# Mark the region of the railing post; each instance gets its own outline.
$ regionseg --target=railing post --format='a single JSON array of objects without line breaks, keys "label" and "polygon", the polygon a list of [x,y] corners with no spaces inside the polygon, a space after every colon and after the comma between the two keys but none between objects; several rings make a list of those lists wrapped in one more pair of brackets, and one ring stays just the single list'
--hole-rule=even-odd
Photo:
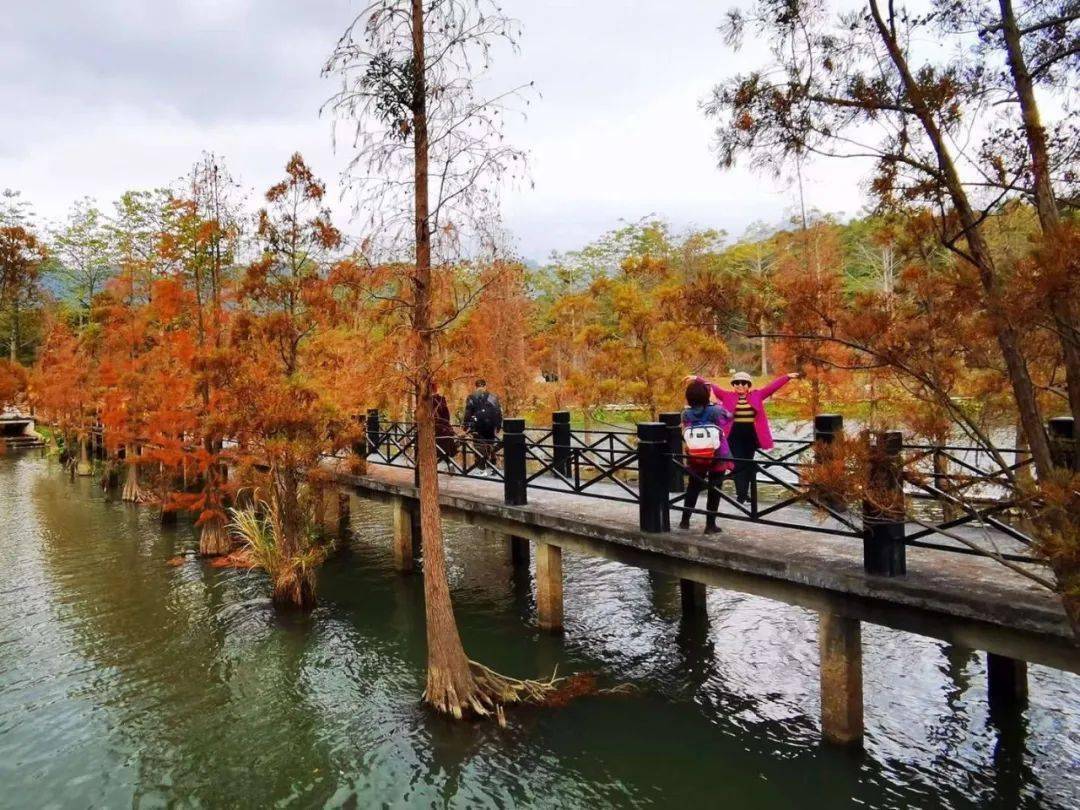
[{"label": "railing post", "polygon": [[1054,417],[1047,421],[1047,427],[1052,455],[1055,465],[1069,469],[1074,466],[1077,447],[1074,418],[1070,417]]},{"label": "railing post", "polygon": [[527,505],[526,447],[525,420],[520,418],[505,419],[503,425],[504,481],[504,500],[507,505],[520,506]]},{"label": "railing post", "polygon": [[864,569],[867,573],[886,576],[904,575],[906,571],[905,520],[901,454],[903,435],[899,430],[866,433],[869,444],[869,466],[866,497],[863,502]]},{"label": "railing post", "polygon": [[567,477],[571,474],[571,428],[569,411],[557,411],[552,413],[553,471]]},{"label": "railing post", "polygon": [[661,422],[638,423],[639,491],[639,517],[641,530],[645,532],[665,532],[670,530],[668,503],[668,484],[669,480],[668,467],[670,460],[668,449],[667,426]]},{"label": "railing post", "polygon": [[660,413],[660,421],[666,425],[668,433],[669,472],[668,493],[681,493],[685,491],[685,474],[683,466],[674,462],[674,459],[682,454],[682,443],[681,414],[676,412]]},{"label": "railing post", "polygon": [[350,534],[351,512],[350,501],[348,493],[344,492],[337,492],[337,510],[336,514],[337,532],[338,539],[345,540],[349,539]]},{"label": "railing post", "polygon": [[378,409],[367,409],[366,424],[367,455],[371,455],[378,452],[381,438],[380,433],[380,415]]},{"label": "railing post", "polygon": [[839,436],[843,435],[843,416],[840,414],[817,414],[814,419],[814,442],[821,444],[830,444]]},{"label": "railing post", "polygon": [[[828,458],[828,446],[832,445],[838,437],[843,437],[843,415],[828,413],[826,414],[817,414],[814,418],[814,464],[819,465],[825,463]],[[845,506],[841,498],[830,498],[825,505],[837,511],[844,511]]]}]

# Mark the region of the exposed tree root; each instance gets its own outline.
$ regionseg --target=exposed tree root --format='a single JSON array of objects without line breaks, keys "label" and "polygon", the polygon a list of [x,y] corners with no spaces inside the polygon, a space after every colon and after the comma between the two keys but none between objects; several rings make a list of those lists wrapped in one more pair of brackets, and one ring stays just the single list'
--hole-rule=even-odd
[{"label": "exposed tree root", "polygon": [[148,502],[149,497],[139,485],[137,476],[134,472],[134,467],[129,466],[121,496],[121,500],[132,503],[143,503]]},{"label": "exposed tree root", "polygon": [[562,707],[578,697],[595,694],[628,695],[634,692],[633,686],[626,684],[604,689],[599,688],[596,675],[589,672],[560,677],[555,673],[548,679],[518,679],[503,675],[476,661],[468,660],[474,691],[464,700],[458,699],[457,692],[451,684],[444,689],[445,700],[436,703],[429,698],[429,691],[425,691],[423,701],[440,712],[458,719],[495,719],[502,728],[506,726],[505,707],[517,705]]},{"label": "exposed tree root", "polygon": [[233,568],[245,570],[249,570],[257,566],[249,554],[243,549],[239,549],[224,555],[211,557],[207,562],[212,568]]}]

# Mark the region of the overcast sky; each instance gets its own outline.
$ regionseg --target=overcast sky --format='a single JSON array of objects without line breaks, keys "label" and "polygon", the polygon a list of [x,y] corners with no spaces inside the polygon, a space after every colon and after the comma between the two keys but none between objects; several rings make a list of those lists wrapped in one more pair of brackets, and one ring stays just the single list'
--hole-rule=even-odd
[{"label": "overcast sky", "polygon": [[[204,149],[218,152],[254,198],[279,177],[289,154],[299,149],[336,194],[348,151],[331,147],[331,122],[317,112],[335,86],[319,72],[340,33],[361,4],[357,0],[38,0],[5,4],[0,43],[0,102],[6,118],[0,134],[0,186],[21,190],[43,220],[61,217],[75,198],[88,195],[105,204],[126,189],[168,185],[185,172]],[[504,216],[523,256],[536,260],[583,245],[619,223],[655,214],[677,225],[719,227],[736,236],[752,221],[779,222],[791,214],[796,198],[788,185],[740,169],[721,173],[710,150],[711,126],[698,107],[716,81],[758,62],[762,52],[752,47],[736,55],[724,46],[717,29],[730,0],[504,0],[504,8],[524,25],[520,54],[502,59],[494,68],[495,79],[508,85],[533,79],[541,95],[530,106],[527,121],[512,123],[512,142],[530,151],[533,188],[512,189],[504,198]],[[850,216],[861,209],[856,169],[831,164],[808,169],[808,205]]]}]

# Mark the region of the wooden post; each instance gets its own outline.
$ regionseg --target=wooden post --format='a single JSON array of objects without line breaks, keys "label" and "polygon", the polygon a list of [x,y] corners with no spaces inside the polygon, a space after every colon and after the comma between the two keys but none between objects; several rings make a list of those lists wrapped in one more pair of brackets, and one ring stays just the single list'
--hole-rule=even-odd
[{"label": "wooden post", "polygon": [[529,565],[530,553],[529,539],[510,534],[509,539],[510,556],[513,567],[527,569]]},{"label": "wooden post", "polygon": [[414,565],[414,549],[412,512],[406,499],[401,497],[395,497],[393,503],[393,555],[395,567],[399,572],[412,572]]},{"label": "wooden post", "polygon": [[541,629],[557,632],[563,630],[563,592],[562,569],[562,548],[547,543],[538,542],[536,552],[536,572],[538,623]]},{"label": "wooden post", "polygon": [[1004,712],[1015,712],[1023,709],[1026,704],[1028,692],[1027,677],[1027,662],[988,652],[987,659],[988,699],[993,713]]},{"label": "wooden post", "polygon": [[1077,444],[1074,421],[1072,417],[1054,417],[1047,421],[1047,427],[1053,458],[1055,465],[1071,469],[1075,463],[1075,458],[1077,451]]},{"label": "wooden post", "polygon": [[863,711],[861,633],[860,621],[826,612],[820,612],[819,619],[820,685],[822,733],[827,742],[844,745],[861,745],[863,734]]},{"label": "wooden post", "polygon": [[525,420],[518,418],[504,419],[503,428],[504,487],[504,501],[507,505],[522,506],[527,504],[526,438],[525,429]]},{"label": "wooden post", "polygon": [[[814,463],[818,466],[829,461],[832,454],[831,446],[836,443],[837,438],[843,438],[843,418],[841,414],[817,414],[814,418]],[[845,511],[845,505],[843,499],[834,497],[826,499],[824,505],[836,511]]]},{"label": "wooden post", "polygon": [[670,531],[668,501],[669,474],[668,427],[660,422],[639,423],[637,427],[639,470],[639,524],[642,532],[656,533]]},{"label": "wooden post", "polygon": [[675,459],[680,458],[682,453],[683,447],[681,424],[682,415],[678,412],[659,413],[659,420],[667,426],[668,452],[670,457],[668,491],[670,493],[681,493],[685,491],[685,470],[682,463],[675,463]]},{"label": "wooden post", "polygon": [[568,478],[571,474],[570,460],[571,456],[571,415],[569,411],[558,411],[552,413],[552,434],[553,456],[552,471]]},{"label": "wooden post", "polygon": [[337,497],[337,535],[342,540],[347,540],[350,535],[351,511],[350,499],[348,493],[342,492],[338,492]]},{"label": "wooden post", "polygon": [[419,557],[422,552],[422,540],[421,521],[418,501],[411,501],[409,511],[411,526],[412,554],[413,558]]},{"label": "wooden post", "polygon": [[706,616],[706,586],[702,583],[685,579],[679,579],[682,609],[685,616]]},{"label": "wooden post", "polygon": [[869,479],[863,505],[864,570],[870,574],[886,576],[900,576],[906,574],[905,518],[901,455],[903,435],[897,431],[867,433],[870,456]]}]

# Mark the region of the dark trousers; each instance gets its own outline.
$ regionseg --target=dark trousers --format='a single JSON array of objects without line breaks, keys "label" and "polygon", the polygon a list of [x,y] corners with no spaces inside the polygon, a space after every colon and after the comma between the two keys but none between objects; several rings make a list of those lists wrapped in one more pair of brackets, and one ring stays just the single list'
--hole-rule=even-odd
[{"label": "dark trousers", "polygon": [[685,493],[682,519],[683,523],[688,523],[691,515],[691,510],[695,509],[701,491],[707,484],[708,488],[706,504],[708,514],[706,519],[709,526],[715,525],[716,515],[721,499],[720,488],[725,477],[725,473],[718,471],[696,472],[691,468]]},{"label": "dark trousers", "polygon": [[436,441],[437,456],[440,463],[445,462],[449,463],[457,453],[457,441],[455,436],[451,433],[445,433],[437,434]]},{"label": "dark trousers", "polygon": [[759,445],[755,428],[752,423],[734,423],[729,438],[729,445],[734,461],[734,475],[736,495],[739,501],[748,500],[751,482],[756,474],[757,465],[753,459]]},{"label": "dark trousers", "polygon": [[477,455],[476,470],[482,470],[495,467],[496,453],[495,445],[497,437],[496,429],[478,429],[473,430],[474,445]]}]

